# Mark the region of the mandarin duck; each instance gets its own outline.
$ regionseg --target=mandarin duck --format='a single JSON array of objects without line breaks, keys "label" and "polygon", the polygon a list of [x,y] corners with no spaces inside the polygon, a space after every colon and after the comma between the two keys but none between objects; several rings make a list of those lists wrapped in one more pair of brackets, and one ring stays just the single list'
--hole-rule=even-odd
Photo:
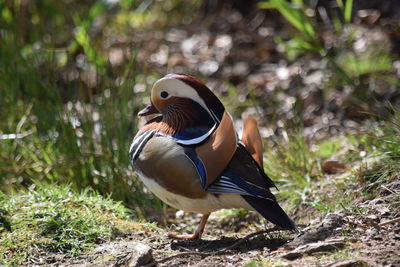
[{"label": "mandarin duck", "polygon": [[220,209],[235,208],[244,208],[258,212],[269,221],[285,229],[294,231],[298,229],[277,202],[275,197],[268,188],[276,187],[273,182],[263,171],[263,147],[256,120],[250,117],[245,120],[242,137],[240,141],[233,125],[232,118],[221,102],[203,82],[194,77],[181,74],[169,74],[155,82],[151,90],[151,104],[139,112],[138,116],[156,115],[145,124],[138,132],[134,138],[129,151],[131,161],[138,175],[148,189],[164,202],[175,208],[190,212],[202,214],[201,222],[193,234],[189,235],[181,235],[170,233],[170,237],[189,239],[200,239],[210,213]]}]

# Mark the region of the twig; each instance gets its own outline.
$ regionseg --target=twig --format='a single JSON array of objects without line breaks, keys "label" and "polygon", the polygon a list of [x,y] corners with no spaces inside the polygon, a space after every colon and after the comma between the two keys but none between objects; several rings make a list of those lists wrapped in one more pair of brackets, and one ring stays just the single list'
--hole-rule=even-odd
[{"label": "twig", "polygon": [[382,226],[395,223],[400,222],[400,217],[399,217],[383,222],[382,222],[377,225]]},{"label": "twig", "polygon": [[208,256],[222,254],[237,247],[249,239],[255,236],[280,230],[279,228],[275,227],[274,228],[263,230],[249,234],[239,240],[233,244],[227,247],[211,252],[199,252],[195,251],[185,252],[180,253],[160,259],[160,260],[153,262],[143,266],[144,267],[149,267],[153,266],[157,264],[163,263],[173,259],[176,258],[195,255],[197,256],[206,257]]},{"label": "twig", "polygon": [[32,131],[30,130],[22,133],[3,134],[0,135],[0,140],[6,140],[21,139],[26,137],[32,134]]},{"label": "twig", "polygon": [[381,187],[393,194],[398,195],[400,194],[396,192],[383,185],[381,185]]}]

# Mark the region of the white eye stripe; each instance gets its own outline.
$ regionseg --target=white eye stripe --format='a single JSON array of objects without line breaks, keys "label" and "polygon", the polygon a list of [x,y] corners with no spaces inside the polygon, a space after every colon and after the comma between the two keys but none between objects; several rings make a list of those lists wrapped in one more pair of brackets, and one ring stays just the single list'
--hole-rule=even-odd
[{"label": "white eye stripe", "polygon": [[152,92],[153,94],[156,93],[160,99],[167,99],[161,97],[161,92],[168,90],[167,93],[171,96],[188,98],[198,103],[213,117],[213,116],[209,109],[202,98],[199,95],[196,90],[182,81],[174,78],[164,77],[159,80],[153,85]]},{"label": "white eye stripe", "polygon": [[177,79],[171,78],[166,78],[164,77],[156,82],[154,85],[152,90],[158,92],[158,94],[161,98],[161,92],[164,91],[168,90],[168,94],[178,97],[185,97],[193,100],[198,103],[206,109],[207,109],[207,107],[203,100],[198,94],[195,89],[194,89],[185,83]]}]

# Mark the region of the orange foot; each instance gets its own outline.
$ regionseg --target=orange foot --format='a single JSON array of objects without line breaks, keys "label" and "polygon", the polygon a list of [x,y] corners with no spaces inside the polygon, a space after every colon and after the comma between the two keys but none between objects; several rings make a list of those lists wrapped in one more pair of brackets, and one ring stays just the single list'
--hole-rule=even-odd
[{"label": "orange foot", "polygon": [[207,221],[210,214],[209,213],[207,214],[203,214],[201,221],[199,225],[193,234],[189,235],[185,235],[173,233],[168,233],[168,236],[171,238],[182,239],[191,240],[200,239],[205,227]]},{"label": "orange foot", "polygon": [[192,234],[182,234],[172,233],[168,233],[168,237],[178,239],[193,240],[202,238],[201,237],[201,233],[196,233],[196,232]]}]

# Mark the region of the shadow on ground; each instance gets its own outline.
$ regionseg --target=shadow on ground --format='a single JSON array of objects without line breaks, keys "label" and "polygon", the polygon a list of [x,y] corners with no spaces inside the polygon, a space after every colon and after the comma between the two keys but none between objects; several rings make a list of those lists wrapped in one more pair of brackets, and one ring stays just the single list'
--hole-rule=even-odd
[{"label": "shadow on ground", "polygon": [[217,240],[181,240],[171,243],[171,250],[182,250],[193,251],[206,252],[222,250],[227,248],[234,247],[229,251],[247,252],[251,250],[262,250],[266,248],[272,252],[288,242],[290,240],[283,238],[272,238],[268,236],[264,236],[260,235],[250,239],[245,240],[246,237],[241,238],[231,237],[223,237]]}]

